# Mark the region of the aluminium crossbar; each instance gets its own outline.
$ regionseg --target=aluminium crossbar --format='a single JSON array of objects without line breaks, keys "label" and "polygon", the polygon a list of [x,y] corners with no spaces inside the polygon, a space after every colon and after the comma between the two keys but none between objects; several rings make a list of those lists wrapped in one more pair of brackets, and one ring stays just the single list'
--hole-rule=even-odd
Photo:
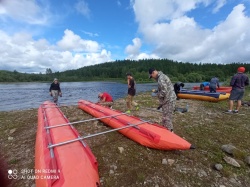
[{"label": "aluminium crossbar", "polygon": [[108,116],[104,116],[102,117],[89,119],[80,121],[65,123],[66,124],[61,124],[53,126],[49,126],[45,127],[45,129],[49,129],[65,126],[75,124],[87,122],[92,121],[103,119],[108,118],[110,118],[122,115],[126,115],[126,113],[121,113],[117,114]]},{"label": "aluminium crossbar", "polygon": [[113,129],[106,131],[93,134],[85,136],[70,140],[54,144],[49,145],[48,147],[49,149],[59,146],[71,143],[82,140],[93,137],[104,134],[120,130],[128,128],[137,126],[145,123],[149,122],[151,121],[145,121],[135,124],[129,124],[129,122],[127,126],[125,126],[118,128]]}]

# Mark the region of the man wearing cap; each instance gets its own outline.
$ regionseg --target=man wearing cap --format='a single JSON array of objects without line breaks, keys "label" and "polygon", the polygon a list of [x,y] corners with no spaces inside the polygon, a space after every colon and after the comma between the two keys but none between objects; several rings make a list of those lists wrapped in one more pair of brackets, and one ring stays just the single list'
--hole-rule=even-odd
[{"label": "man wearing cap", "polygon": [[99,93],[98,96],[99,99],[98,103],[104,106],[108,106],[108,107],[112,108],[113,103],[113,99],[111,95],[106,92],[102,92],[104,93]]},{"label": "man wearing cap", "polygon": [[163,112],[162,121],[162,125],[172,132],[173,130],[172,118],[175,107],[176,98],[176,94],[175,94],[173,85],[172,85],[171,81],[167,75],[163,74],[164,73],[153,68],[150,68],[149,70],[149,74],[150,78],[154,78],[158,83],[158,90],[157,95],[159,100],[159,104],[158,111],[161,107]]},{"label": "man wearing cap", "polygon": [[[245,73],[244,75],[245,69],[244,67],[239,67],[237,70],[237,74],[234,75],[231,80],[230,85],[232,88],[229,99],[229,110],[226,111],[226,113],[238,113],[239,110],[241,106],[241,101],[244,95],[245,90],[245,86],[249,85],[249,79],[247,75]],[[233,107],[234,101],[238,101],[237,102],[236,110],[233,111]]]},{"label": "man wearing cap", "polygon": [[137,103],[133,101],[133,99],[136,93],[135,82],[134,78],[133,78],[131,73],[127,73],[126,76],[127,76],[128,92],[127,98],[126,101],[128,111],[127,109],[126,113],[130,113],[132,108],[132,105],[136,106],[136,110],[140,109],[139,108],[138,104]]},{"label": "man wearing cap", "polygon": [[60,83],[59,83],[57,78],[54,78],[54,80],[50,87],[49,92],[49,94],[53,97],[54,103],[58,104],[57,103],[58,99],[58,96],[62,97],[62,93],[60,87]]}]

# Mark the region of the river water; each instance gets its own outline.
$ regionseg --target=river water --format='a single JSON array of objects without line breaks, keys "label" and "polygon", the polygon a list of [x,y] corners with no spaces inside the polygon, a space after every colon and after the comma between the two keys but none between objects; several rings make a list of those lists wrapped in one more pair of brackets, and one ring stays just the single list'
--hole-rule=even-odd
[{"label": "river water", "polygon": [[[38,108],[40,104],[47,100],[52,100],[52,98],[49,94],[49,88],[51,83],[6,83],[8,84],[2,83],[4,84],[0,84],[0,111],[22,110],[27,109],[34,108]],[[61,82],[60,85],[63,96],[59,98],[59,103],[69,105],[77,104],[78,100],[82,99],[87,100],[94,102],[98,101],[98,92],[107,92],[111,94],[114,100],[125,97],[127,94],[127,84],[118,83],[114,82]],[[136,84],[137,93],[149,91],[157,88],[157,83],[148,83],[144,84]],[[186,83],[184,87],[188,89],[195,85],[199,85],[199,83]]]}]

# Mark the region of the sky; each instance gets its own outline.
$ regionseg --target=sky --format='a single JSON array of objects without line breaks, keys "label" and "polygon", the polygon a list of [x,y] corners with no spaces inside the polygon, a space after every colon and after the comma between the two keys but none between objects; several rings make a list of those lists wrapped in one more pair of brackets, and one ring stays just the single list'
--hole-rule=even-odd
[{"label": "sky", "polygon": [[133,60],[146,59],[161,59],[165,58],[176,61],[196,63],[212,63],[223,64],[235,62],[250,63],[250,0],[134,0],[0,0],[0,70],[5,70],[32,73],[45,73],[48,67],[54,72],[69,70],[111,61],[129,59]]}]

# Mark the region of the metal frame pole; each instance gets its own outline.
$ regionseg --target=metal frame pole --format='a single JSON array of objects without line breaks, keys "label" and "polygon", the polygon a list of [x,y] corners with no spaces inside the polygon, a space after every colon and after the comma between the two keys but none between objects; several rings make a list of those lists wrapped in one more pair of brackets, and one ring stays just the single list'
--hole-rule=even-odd
[{"label": "metal frame pole", "polygon": [[110,118],[122,115],[126,115],[126,113],[121,113],[117,114],[108,116],[104,116],[102,117],[89,119],[80,121],[67,123],[63,124],[60,124],[58,125],[45,127],[45,129],[49,129],[65,126],[75,124],[87,122],[92,121],[103,119],[108,118]]},{"label": "metal frame pole", "polygon": [[75,142],[81,140],[93,137],[100,135],[101,135],[112,132],[128,128],[133,127],[149,122],[150,121],[145,121],[135,124],[129,124],[126,126],[125,126],[118,128],[113,129],[106,131],[93,134],[81,137],[71,140],[70,140],[63,142],[50,145],[47,147],[51,149],[51,148],[67,144]]}]

